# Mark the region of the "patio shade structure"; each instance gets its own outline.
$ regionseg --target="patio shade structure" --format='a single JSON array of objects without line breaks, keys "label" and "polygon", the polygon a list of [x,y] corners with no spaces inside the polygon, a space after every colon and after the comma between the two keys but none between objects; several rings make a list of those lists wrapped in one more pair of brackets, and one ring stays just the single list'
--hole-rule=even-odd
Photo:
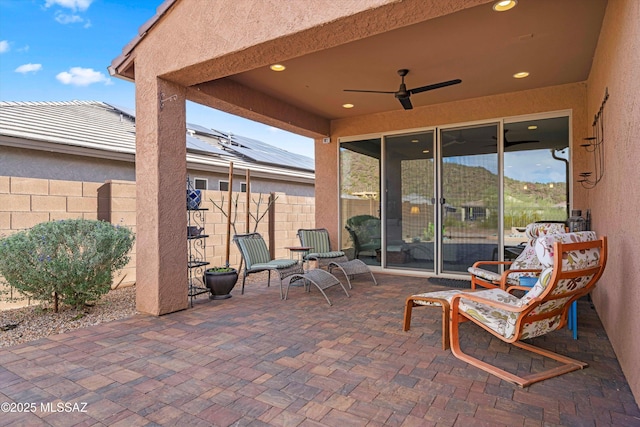
[{"label": "patio shade structure", "polygon": [[[618,314],[633,311],[640,303],[640,276],[627,265],[640,258],[638,227],[625,227],[636,222],[640,204],[640,186],[626,185],[639,174],[633,159],[640,156],[637,125],[640,112],[632,93],[640,93],[640,7],[635,0],[520,0],[513,10],[497,13],[488,0],[425,1],[421,0],[318,3],[292,2],[277,8],[266,2],[221,0],[214,3],[185,0],[166,0],[111,65],[109,73],[136,83],[138,216],[138,310],[158,315],[187,308],[184,196],[185,166],[185,104],[188,100],[316,139],[316,202],[316,226],[330,229],[333,247],[338,245],[338,140],[344,137],[558,111],[570,112],[572,184],[588,165],[589,158],[580,147],[583,138],[590,137],[592,117],[597,113],[604,92],[608,92],[605,158],[616,165],[595,188],[588,190],[573,184],[572,204],[591,208],[594,230],[609,237],[612,253],[623,247],[622,256],[612,259],[592,297],[637,397],[640,393],[640,372],[632,367],[640,365],[640,343],[628,339],[640,333],[640,320],[631,319],[624,330],[617,328]],[[411,87],[460,78],[462,83],[412,97],[413,110],[404,110],[393,96],[365,94],[356,99],[343,88],[363,87],[391,91],[398,87],[393,73],[398,69],[410,69],[405,82]],[[529,78],[513,79],[514,73],[527,70]],[[271,71],[272,64],[284,64],[284,72]],[[345,103],[355,104],[355,108],[343,109]]]}]

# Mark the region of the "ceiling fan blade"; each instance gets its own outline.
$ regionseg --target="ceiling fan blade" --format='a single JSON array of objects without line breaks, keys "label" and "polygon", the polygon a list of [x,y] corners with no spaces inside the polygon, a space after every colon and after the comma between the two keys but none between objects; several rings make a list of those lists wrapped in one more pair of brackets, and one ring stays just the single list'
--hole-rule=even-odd
[{"label": "ceiling fan blade", "polygon": [[458,79],[453,79],[455,80],[446,81],[438,83],[411,89],[408,91],[412,94],[420,93],[423,92],[436,89],[453,85],[458,84],[462,82],[462,80]]},{"label": "ceiling fan blade", "polygon": [[[536,143],[541,142],[538,140],[525,140],[509,141],[507,138],[507,132],[509,132],[509,129],[505,129],[504,132],[504,145],[505,147],[509,147],[515,145],[529,143]],[[497,140],[497,136],[492,136],[492,139]]]},{"label": "ceiling fan blade", "polygon": [[393,94],[396,92],[392,91],[387,91],[367,90],[361,90],[349,89],[345,89],[342,91],[348,92],[352,92],[371,93],[376,93],[389,94]]},{"label": "ceiling fan blade", "polygon": [[506,141],[505,139],[505,146],[509,146],[527,143],[536,143],[541,142],[538,140],[528,140],[510,141]]},{"label": "ceiling fan blade", "polygon": [[413,108],[409,97],[404,97],[406,98],[397,98],[400,102],[405,110],[409,110]]}]

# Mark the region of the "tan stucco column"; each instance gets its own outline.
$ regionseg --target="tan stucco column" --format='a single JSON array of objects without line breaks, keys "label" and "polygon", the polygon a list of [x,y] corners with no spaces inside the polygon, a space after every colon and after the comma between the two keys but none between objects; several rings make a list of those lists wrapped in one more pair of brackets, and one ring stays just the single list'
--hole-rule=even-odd
[{"label": "tan stucco column", "polygon": [[138,311],[155,315],[161,315],[187,308],[186,192],[186,119],[185,88],[153,77],[136,80],[136,136],[137,262],[136,304]]}]

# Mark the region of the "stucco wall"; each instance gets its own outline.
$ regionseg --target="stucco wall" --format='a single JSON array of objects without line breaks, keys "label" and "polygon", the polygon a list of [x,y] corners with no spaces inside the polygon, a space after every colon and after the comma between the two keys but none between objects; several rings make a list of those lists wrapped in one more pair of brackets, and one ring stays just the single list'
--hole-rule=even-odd
[{"label": "stucco wall", "polygon": [[[331,144],[322,144],[320,140],[315,140],[315,156],[317,164],[323,164],[322,168],[316,168],[316,180],[326,185],[316,187],[316,203],[324,209],[316,211],[316,221],[319,226],[327,228],[338,233],[338,198],[336,197],[338,185],[338,138],[346,136],[362,135],[459,123],[571,109],[573,138],[572,143],[572,158],[574,183],[578,173],[584,170],[585,156],[584,150],[577,149],[587,135],[586,98],[586,83],[581,83],[571,84],[504,94],[418,108],[411,110],[396,111],[332,121]],[[574,206],[586,206],[584,189],[574,186],[572,201]]]},{"label": "stucco wall", "polygon": [[594,302],[636,400],[640,404],[640,343],[640,320],[637,315],[640,304],[640,248],[640,177],[638,162],[640,158],[640,103],[637,98],[640,93],[640,2],[636,0],[610,0],[607,9],[588,82],[588,131],[590,132],[593,119],[599,110],[607,87],[610,96],[604,108],[604,131],[605,173],[601,182],[586,194],[587,203],[592,209],[594,230],[609,238],[609,255],[608,264],[601,280],[593,295]]},{"label": "stucco wall", "polygon": [[[256,178],[251,175],[251,192],[257,194],[261,193],[266,194],[274,192],[295,196],[313,197],[315,192],[314,185],[305,184],[291,181],[269,180],[262,178]],[[208,172],[189,170],[188,172],[190,179],[199,178],[208,180],[208,190],[218,190],[220,181],[228,181],[228,174],[224,174]],[[246,179],[244,175],[234,175],[233,186],[233,191],[240,191],[241,183],[245,183]]]},{"label": "stucco wall", "polygon": [[54,177],[59,180],[96,182],[103,182],[110,179],[135,181],[135,168],[132,162],[103,159],[98,158],[19,148],[0,146],[0,170],[6,176],[26,177],[46,179]]}]

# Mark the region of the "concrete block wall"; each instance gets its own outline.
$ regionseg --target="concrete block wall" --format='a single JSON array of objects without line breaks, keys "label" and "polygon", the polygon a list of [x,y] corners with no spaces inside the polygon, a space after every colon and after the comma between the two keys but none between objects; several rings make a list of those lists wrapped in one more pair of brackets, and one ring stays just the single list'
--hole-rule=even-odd
[{"label": "concrete block wall", "polygon": [[[130,181],[108,180],[98,190],[97,218],[103,220],[108,221],[118,226],[126,227],[136,233],[136,187],[135,183]],[[122,286],[130,286],[136,283],[136,253],[137,243],[134,243],[130,256],[130,261],[114,278],[113,287]]]},{"label": "concrete block wall", "polygon": [[27,229],[41,222],[74,218],[97,219],[97,191],[100,183],[68,181],[59,181],[29,178],[0,176],[0,235],[7,235],[17,231]]},{"label": "concrete block wall", "polygon": [[[290,254],[286,247],[291,246],[299,246],[299,241],[296,234],[299,228],[313,228],[315,223],[315,201],[314,197],[298,196],[288,196],[283,193],[275,193],[276,200],[274,204],[275,214],[274,222],[275,254],[276,258],[288,258]],[[226,211],[228,198],[226,192],[204,190],[201,207],[208,209],[206,212],[205,233],[210,236],[207,240],[207,260],[214,266],[221,266],[225,264],[226,238],[226,219],[223,213],[213,205],[213,200]],[[233,193],[232,200],[232,217],[235,221],[236,231],[240,233],[246,233],[246,193]],[[269,194],[251,194],[249,205],[250,212],[255,216],[263,215],[269,204]],[[259,224],[257,230],[269,245],[269,217],[267,213]],[[240,264],[241,257],[237,247],[231,241],[229,264],[237,268]],[[249,231],[253,232],[256,223],[251,217]],[[237,196],[237,216],[235,205]],[[232,227],[231,235],[235,234]],[[258,211],[258,201],[260,202]]]}]

